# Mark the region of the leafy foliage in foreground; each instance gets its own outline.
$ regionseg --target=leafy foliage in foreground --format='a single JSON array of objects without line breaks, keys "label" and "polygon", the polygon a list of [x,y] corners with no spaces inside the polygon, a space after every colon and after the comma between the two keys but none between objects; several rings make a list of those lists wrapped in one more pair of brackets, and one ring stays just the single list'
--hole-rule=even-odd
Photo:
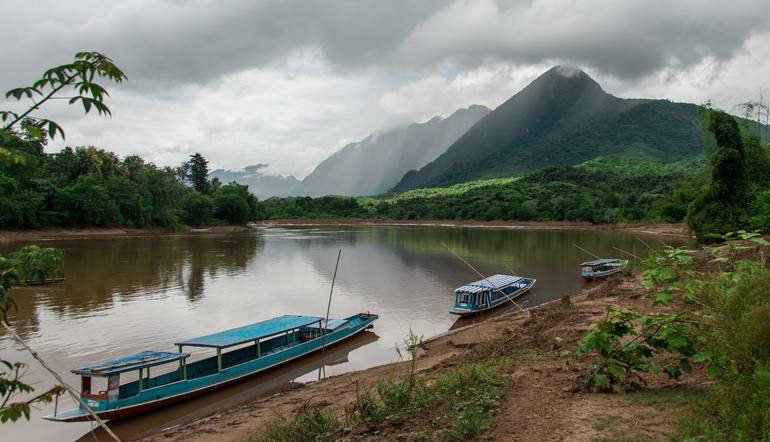
[{"label": "leafy foliage in foreground", "polygon": [[[640,374],[648,372],[655,374],[663,372],[673,379],[678,379],[682,373],[691,371],[690,359],[695,355],[696,341],[689,323],[682,315],[671,313],[654,313],[639,315],[633,311],[624,311],[610,308],[605,318],[599,321],[583,339],[578,348],[579,355],[595,351],[599,355],[581,381],[590,389],[601,391],[610,390],[622,390],[629,386],[633,388],[639,388],[647,383]],[[699,357],[695,357],[693,361],[698,362]]]},{"label": "leafy foliage in foreground", "polygon": [[579,353],[593,353],[596,357],[582,379],[589,388],[597,390],[617,390],[642,386],[644,374],[663,372],[675,379],[696,364],[701,364],[715,381],[703,402],[695,407],[694,417],[687,421],[683,437],[704,440],[768,440],[770,429],[770,325],[770,272],[767,268],[766,255],[770,243],[755,233],[737,232],[721,236],[724,243],[706,249],[696,262],[691,251],[668,247],[655,253],[647,262],[643,282],[655,304],[665,306],[677,302],[689,307],[674,313],[668,311],[642,314],[631,311],[612,310],[585,335],[579,346]]},{"label": "leafy foliage in foreground", "polygon": [[[61,251],[49,248],[43,249],[36,246],[27,246],[5,256],[0,256],[0,320],[4,325],[8,325],[8,312],[17,305],[8,294],[8,290],[26,279],[43,280],[51,276],[49,272],[60,271],[61,259]],[[33,387],[23,382],[21,378],[27,365],[21,362],[12,362],[0,358],[0,423],[13,422],[23,418],[29,419],[31,407],[34,403],[47,403],[63,392],[63,387],[56,386],[37,396],[27,400],[18,401],[14,399],[19,395],[28,395],[34,391]]]}]

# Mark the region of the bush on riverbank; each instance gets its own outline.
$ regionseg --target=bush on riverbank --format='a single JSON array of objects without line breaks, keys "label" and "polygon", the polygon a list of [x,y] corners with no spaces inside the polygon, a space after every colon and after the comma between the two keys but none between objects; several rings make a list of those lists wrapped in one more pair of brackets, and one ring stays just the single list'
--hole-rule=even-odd
[{"label": "bush on riverbank", "polygon": [[744,240],[731,239],[720,245],[708,248],[694,256],[690,251],[668,247],[648,260],[642,285],[653,303],[668,310],[651,314],[638,314],[633,311],[623,311],[621,317],[616,313],[598,322],[584,337],[580,347],[585,352],[594,352],[597,356],[591,364],[587,378],[589,387],[610,390],[624,389],[635,379],[634,388],[642,388],[646,377],[663,372],[675,378],[697,366],[715,379],[707,394],[693,409],[692,415],[683,421],[683,437],[710,440],[770,440],[770,322],[770,274],[765,257],[769,243],[758,236],[743,233]]}]

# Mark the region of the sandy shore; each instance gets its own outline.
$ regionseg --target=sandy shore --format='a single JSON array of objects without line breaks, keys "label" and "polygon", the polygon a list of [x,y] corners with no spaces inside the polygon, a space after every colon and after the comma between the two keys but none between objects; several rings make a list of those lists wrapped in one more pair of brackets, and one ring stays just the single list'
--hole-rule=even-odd
[{"label": "sandy shore", "polygon": [[225,233],[242,232],[250,230],[247,226],[215,226],[203,228],[193,228],[184,226],[172,229],[160,228],[135,229],[131,228],[57,228],[10,230],[0,230],[0,243],[7,242],[18,242],[72,238],[88,238],[114,236],[140,236],[182,234]]}]

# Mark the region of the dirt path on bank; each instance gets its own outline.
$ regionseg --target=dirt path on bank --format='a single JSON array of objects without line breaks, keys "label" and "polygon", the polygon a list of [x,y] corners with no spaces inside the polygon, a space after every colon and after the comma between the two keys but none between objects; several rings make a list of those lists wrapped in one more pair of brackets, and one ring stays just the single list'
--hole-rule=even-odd
[{"label": "dirt path on bank", "polygon": [[[641,298],[636,290],[638,278],[619,276],[583,292],[577,296],[535,308],[529,312],[507,315],[452,330],[427,341],[418,360],[418,370],[422,372],[438,371],[463,362],[473,350],[498,338],[505,337],[504,344],[511,354],[518,354],[500,407],[488,432],[482,436],[482,440],[563,441],[616,440],[632,437],[644,440],[667,440],[680,411],[685,408],[688,394],[702,387],[705,377],[701,374],[686,375],[676,385],[665,379],[648,378],[649,388],[642,393],[606,394],[578,392],[575,387],[578,374],[584,367],[571,354],[580,336],[605,313],[608,306],[636,307],[641,311],[651,310],[649,299]],[[265,423],[279,416],[288,418],[303,405],[328,405],[340,411],[356,397],[357,391],[373,386],[380,378],[402,368],[397,363],[344,374],[308,384],[296,384],[293,389],[237,407],[143,439],[147,441],[243,441],[256,434]],[[367,440],[400,440],[399,436],[383,434]]]}]

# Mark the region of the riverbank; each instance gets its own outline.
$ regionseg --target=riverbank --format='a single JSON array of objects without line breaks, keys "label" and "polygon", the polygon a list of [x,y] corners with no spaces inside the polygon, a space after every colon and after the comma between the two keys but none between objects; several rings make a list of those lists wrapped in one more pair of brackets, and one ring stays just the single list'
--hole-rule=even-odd
[{"label": "riverbank", "polygon": [[377,220],[355,219],[277,219],[249,223],[253,227],[298,227],[321,226],[367,226],[371,225],[392,226],[421,226],[444,227],[488,228],[530,229],[553,230],[592,230],[623,231],[680,238],[691,238],[690,234],[683,223],[673,224],[659,223],[651,224],[647,223],[633,224],[594,224],[587,222],[548,221],[531,221],[527,222],[507,221],[468,221],[446,220]]},{"label": "riverbank", "polygon": [[185,234],[226,233],[244,232],[256,228],[279,227],[344,226],[412,226],[479,228],[499,228],[552,230],[623,231],[677,238],[691,238],[683,224],[593,224],[585,222],[544,222],[468,221],[395,221],[373,220],[327,219],[285,219],[253,222],[245,226],[215,226],[200,228],[181,226],[173,228],[103,228],[95,227],[73,228],[54,228],[11,230],[0,230],[0,243],[38,241],[68,238],[89,238],[123,236],[139,236]]},{"label": "riverbank", "polygon": [[[632,437],[636,440],[667,440],[693,397],[702,394],[708,379],[698,368],[674,382],[662,376],[647,376],[647,388],[639,392],[622,394],[590,393],[577,388],[577,377],[591,362],[573,356],[578,339],[594,324],[605,315],[608,307],[636,308],[639,312],[672,310],[678,306],[654,308],[640,290],[638,276],[620,275],[583,290],[578,294],[529,310],[462,326],[427,340],[421,348],[416,365],[417,375],[438,380],[469,364],[503,358],[509,361],[501,372],[500,400],[483,436],[484,440],[624,440]],[[381,379],[405,376],[408,361],[344,374],[308,384],[296,383],[291,390],[265,398],[147,437],[144,441],[246,441],[261,433],[266,426],[278,419],[288,423],[296,413],[321,406],[343,416],[367,389],[374,388]],[[441,436],[440,417],[426,410],[423,417],[412,416],[408,426],[396,421],[380,424],[375,431],[358,428],[347,433],[343,440],[414,440],[426,435],[428,441]]]},{"label": "riverbank", "polygon": [[202,228],[196,228],[185,226],[180,226],[173,228],[146,228],[142,229],[128,228],[100,228],[96,227],[78,228],[55,228],[12,230],[0,230],[0,243],[11,242],[43,241],[48,240],[70,238],[89,238],[123,236],[139,236],[181,234],[216,233],[232,233],[250,231],[247,226],[214,226]]}]

